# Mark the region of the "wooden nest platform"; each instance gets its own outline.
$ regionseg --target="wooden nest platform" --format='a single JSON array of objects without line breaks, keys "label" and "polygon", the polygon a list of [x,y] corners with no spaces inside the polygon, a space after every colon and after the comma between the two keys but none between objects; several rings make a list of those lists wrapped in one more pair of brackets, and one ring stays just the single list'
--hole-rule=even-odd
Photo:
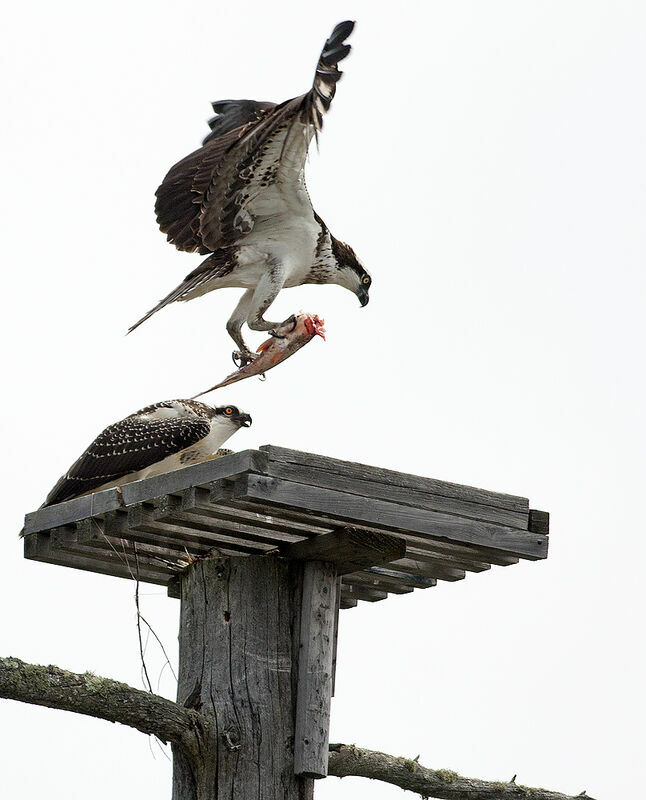
[{"label": "wooden nest platform", "polygon": [[530,510],[527,499],[268,445],[204,462],[176,471],[40,509],[25,516],[24,558],[167,586],[171,596],[179,596],[179,575],[189,561],[215,550],[227,555],[295,552],[295,544],[345,527],[397,536],[404,544],[391,562],[367,567],[361,557],[341,571],[341,608],[356,606],[358,599],[372,602],[385,599],[389,593],[402,594],[434,586],[438,580],[456,581],[494,565],[511,565],[522,559],[540,560],[547,556],[549,519],[547,512]]}]

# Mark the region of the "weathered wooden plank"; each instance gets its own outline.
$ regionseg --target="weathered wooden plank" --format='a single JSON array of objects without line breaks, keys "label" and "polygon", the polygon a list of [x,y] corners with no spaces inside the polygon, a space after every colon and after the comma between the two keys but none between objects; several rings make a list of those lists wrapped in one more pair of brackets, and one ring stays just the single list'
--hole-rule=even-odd
[{"label": "weathered wooden plank", "polygon": [[340,609],[347,609],[354,608],[358,605],[358,601],[356,599],[346,598],[341,595],[340,605]]},{"label": "weathered wooden plank", "polygon": [[210,484],[208,500],[202,492],[196,493],[194,501],[194,508],[207,514],[211,514],[218,518],[238,520],[242,519],[252,525],[295,534],[300,534],[305,537],[321,533],[327,533],[338,527],[338,523],[334,521],[327,523],[320,523],[311,514],[300,512],[275,514],[275,509],[264,509],[257,504],[241,504],[234,502],[233,491],[234,481],[218,481]]},{"label": "weathered wooden plank", "polygon": [[332,664],[332,683],[331,696],[334,697],[335,693],[337,657],[338,644],[339,613],[341,606],[341,585],[342,581],[337,571],[336,585],[334,626]]},{"label": "weathered wooden plank", "polygon": [[[447,542],[424,535],[416,535],[404,530],[396,531],[406,542],[408,548],[428,549],[430,553],[455,556],[470,563],[468,567],[461,567],[475,572],[490,568],[491,563],[504,566],[518,563],[519,558],[502,551],[476,545],[463,545],[453,542]],[[256,499],[247,500],[233,497],[233,484],[227,483],[224,487],[220,487],[217,493],[217,502],[213,505],[219,509],[229,508],[238,511],[249,511],[255,509],[261,512],[263,517],[271,524],[290,523],[296,521],[306,524],[306,520],[318,525],[322,532],[328,532],[339,527],[339,520],[323,513],[317,513],[312,510],[297,510],[264,503]],[[385,529],[377,523],[371,524],[361,521],[361,528],[368,530],[393,533],[393,529]]]},{"label": "weathered wooden plank", "polygon": [[335,621],[337,576],[334,564],[320,561],[306,561],[303,567],[303,588],[300,618],[300,636],[295,727],[294,770],[296,775],[318,778],[327,777],[328,750],[333,663],[333,645]]},{"label": "weathered wooden plank", "polygon": [[[120,537],[130,541],[161,546],[185,555],[198,556],[206,554],[216,546],[210,536],[193,536],[179,537],[172,534],[168,535],[159,531],[152,532],[138,530],[134,525],[132,513],[138,511],[138,505],[130,509],[108,512],[105,516],[103,521],[104,533],[109,536]],[[91,545],[101,545],[101,537],[95,534],[89,536],[84,543]]]},{"label": "weathered wooden plank", "polygon": [[398,570],[381,567],[373,567],[363,570],[364,574],[387,585],[409,587],[415,589],[421,589],[434,587],[437,583],[436,579],[404,572]]},{"label": "weathered wooden plank", "polygon": [[[361,584],[356,582],[348,583],[347,584],[345,578],[342,583],[342,598],[347,598],[359,600],[363,600],[369,602],[375,602],[386,599],[388,595],[388,591],[378,590]],[[355,575],[361,575],[361,573],[355,573]]]},{"label": "weathered wooden plank", "polygon": [[154,518],[183,526],[190,530],[208,532],[218,537],[235,535],[240,539],[251,543],[256,542],[278,546],[283,543],[295,542],[302,539],[302,535],[282,530],[277,530],[272,526],[263,523],[258,527],[240,521],[240,515],[232,513],[230,509],[218,515],[214,512],[210,515],[194,511],[191,507],[194,500],[185,501],[183,497],[167,496],[159,499],[155,502]]},{"label": "weathered wooden plank", "polygon": [[27,514],[25,518],[24,533],[27,534],[54,529],[81,519],[100,515],[109,510],[119,507],[118,495],[115,488],[73,499],[56,505],[43,508]]},{"label": "weathered wooden plank", "polygon": [[120,493],[114,488],[72,499],[56,505],[39,509],[26,515],[24,533],[48,530],[89,517],[95,517],[124,506],[150,500],[157,496],[180,491],[188,486],[205,484],[226,477],[234,477],[248,470],[256,469],[265,457],[252,449],[216,459],[210,460],[178,470],[143,480],[125,484],[121,488]]},{"label": "weathered wooden plank", "polygon": [[246,474],[236,480],[233,491],[235,497],[261,501],[276,506],[310,509],[315,512],[322,512],[350,524],[374,524],[397,531],[407,531],[464,543],[470,543],[531,559],[545,558],[547,554],[547,537],[476,520],[465,519],[442,513],[408,507],[283,480],[267,478],[257,475]]},{"label": "weathered wooden plank", "polygon": [[[437,563],[444,567],[473,572],[481,572],[491,569],[491,564],[484,560],[475,560],[474,556],[484,558],[477,549],[444,543],[440,543],[440,547],[434,547],[434,542],[430,542],[424,547],[418,547],[411,543],[407,544],[407,556],[419,564],[427,561],[432,564]],[[514,560],[510,559],[504,563],[517,563],[518,559]]]},{"label": "weathered wooden plank", "polygon": [[466,574],[464,570],[445,565],[436,560],[431,560],[425,561],[412,558],[405,558],[391,562],[388,566],[395,570],[399,570],[407,574],[413,574],[428,578],[433,578],[452,582],[464,579]]},{"label": "weathered wooden plank", "polygon": [[[121,578],[132,579],[131,571],[128,566],[117,560],[110,561],[99,558],[92,552],[79,554],[52,547],[49,534],[44,533],[25,535],[24,544],[24,557],[28,559],[97,573]],[[140,581],[160,585],[166,585],[171,574],[166,570],[140,567]]]},{"label": "weathered wooden plank", "polygon": [[271,460],[304,465],[331,471],[339,474],[358,478],[365,477],[370,480],[425,491],[429,493],[522,512],[527,512],[529,507],[527,498],[504,494],[391,470],[284,448],[272,445],[260,446],[260,451],[267,453]]},{"label": "weathered wooden plank", "polygon": [[[144,542],[132,540],[119,534],[115,536],[105,532],[105,522],[94,519],[88,519],[77,523],[74,540],[68,539],[63,544],[73,552],[80,552],[81,546],[84,553],[90,553],[94,551],[103,551],[106,558],[113,560],[126,560],[132,569],[136,570],[136,564],[167,568],[169,571],[180,570],[188,563],[188,550],[168,547],[158,540]],[[52,545],[57,547],[57,540],[52,535]],[[200,555],[195,551],[193,555]]]},{"label": "weathered wooden plank", "polygon": [[127,505],[150,501],[157,497],[169,494],[178,493],[190,486],[204,485],[219,479],[236,476],[250,470],[258,469],[258,452],[253,450],[247,450],[218,458],[208,460],[183,468],[122,486],[123,502]]},{"label": "weathered wooden plank", "polygon": [[[524,530],[528,530],[528,510],[518,511],[431,493],[407,486],[402,486],[395,484],[316,468],[308,465],[269,460],[258,473],[271,477],[282,478],[306,484],[389,501],[411,506],[497,523]],[[365,468],[361,474],[372,475],[372,468]]]},{"label": "weathered wooden plank", "polygon": [[217,549],[227,548],[231,551],[250,554],[266,552],[274,548],[275,544],[268,544],[258,541],[251,541],[244,537],[240,537],[214,527],[209,530],[199,525],[184,521],[173,522],[171,517],[167,518],[143,503],[128,510],[128,525],[132,530],[177,537],[178,541],[185,541],[190,548],[191,541],[198,541]]},{"label": "weathered wooden plank", "polygon": [[335,564],[338,576],[373,566],[388,563],[404,556],[406,552],[406,544],[401,538],[391,535],[365,531],[353,528],[345,527],[328,533],[293,543],[280,545],[280,554],[289,559],[308,561],[323,561]]},{"label": "weathered wooden plank", "polygon": [[530,531],[534,533],[549,534],[549,512],[542,511],[531,509],[529,513],[529,522],[528,527]]},{"label": "weathered wooden plank", "polygon": [[[410,594],[414,592],[413,587],[404,586],[397,582],[393,582],[386,584],[380,580],[363,572],[352,574],[351,578],[353,582],[353,588],[356,590],[360,588],[363,590],[368,589],[371,591],[375,590],[379,592],[387,592],[391,594],[399,595]],[[382,599],[380,596],[376,599]]]}]

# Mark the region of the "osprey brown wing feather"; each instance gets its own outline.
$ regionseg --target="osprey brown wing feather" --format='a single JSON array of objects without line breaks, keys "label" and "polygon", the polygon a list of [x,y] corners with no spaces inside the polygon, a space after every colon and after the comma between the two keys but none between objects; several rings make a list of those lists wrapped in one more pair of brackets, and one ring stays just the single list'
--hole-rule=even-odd
[{"label": "osprey brown wing feather", "polygon": [[139,416],[138,412],[105,429],[60,479],[47,496],[44,505],[52,505],[91,491],[99,486],[150,466],[196,443],[208,435],[210,428],[209,419],[179,418],[153,419]]},{"label": "osprey brown wing feather", "polygon": [[[217,118],[210,123],[213,130],[203,147],[190,154],[171,168],[157,191],[156,211],[158,223],[170,242],[181,250],[206,254],[231,245],[254,227],[254,214],[246,208],[271,183],[280,164],[263,161],[264,151],[270,143],[277,144],[276,137],[281,141],[281,156],[292,134],[300,137],[303,168],[310,139],[321,130],[323,115],[329,108],[342,73],[336,65],[350,53],[350,45],[343,43],[353,30],[354,22],[347,21],[337,25],[325,44],[319,58],[312,87],[306,94],[277,105],[252,101],[223,101],[213,104],[216,111],[221,112],[222,126],[217,125]],[[227,114],[233,123],[246,118],[246,123],[232,129],[227,129]],[[294,125],[297,121],[307,126],[307,137]]]}]

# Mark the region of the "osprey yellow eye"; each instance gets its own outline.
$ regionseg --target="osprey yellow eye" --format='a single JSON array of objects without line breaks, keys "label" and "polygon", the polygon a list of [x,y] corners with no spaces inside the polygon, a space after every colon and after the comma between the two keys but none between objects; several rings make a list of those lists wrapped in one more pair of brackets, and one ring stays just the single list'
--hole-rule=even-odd
[{"label": "osprey yellow eye", "polygon": [[225,414],[230,416],[231,415],[233,414],[233,410],[231,407],[227,407],[225,410]]},{"label": "osprey yellow eye", "polygon": [[362,283],[365,285],[369,284],[371,281],[370,277],[369,276],[365,276],[362,280]]}]

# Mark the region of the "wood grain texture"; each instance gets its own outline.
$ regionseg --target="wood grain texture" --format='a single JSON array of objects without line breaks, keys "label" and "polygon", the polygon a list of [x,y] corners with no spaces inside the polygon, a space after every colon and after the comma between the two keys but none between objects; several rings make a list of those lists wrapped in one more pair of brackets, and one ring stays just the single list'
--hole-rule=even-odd
[{"label": "wood grain texture", "polygon": [[321,778],[327,776],[328,750],[333,671],[335,618],[337,613],[336,600],[337,576],[334,564],[320,561],[306,561],[303,566],[302,597],[300,612],[300,625],[297,696],[295,727],[294,768],[296,774],[313,778]]},{"label": "wood grain texture", "polygon": [[531,509],[529,513],[528,528],[531,531],[535,533],[549,534],[549,524],[550,516],[548,512]]},{"label": "wood grain texture", "polygon": [[258,469],[258,459],[261,463],[264,457],[256,451],[248,450],[193,465],[185,468],[124,485],[121,489],[121,494],[114,488],[77,498],[52,506],[40,509],[26,515],[24,533],[30,533],[48,530],[85,518],[99,516],[107,512],[146,501],[163,495],[179,492],[188,486],[201,485],[226,477],[234,477],[251,469]]},{"label": "wood grain texture", "polygon": [[[371,602],[433,585],[437,580],[462,581],[464,574],[517,563],[519,558],[540,559],[547,555],[549,516],[546,512],[529,510],[527,499],[268,445],[258,451],[248,450],[121,487],[78,498],[26,515],[25,558],[128,578],[132,576],[131,561],[136,547],[141,580],[167,584],[174,575],[173,562],[206,555],[214,550],[226,555],[267,553],[293,546],[293,553],[324,548],[324,539],[341,526],[359,527],[371,535],[397,538],[408,551],[392,559],[349,562],[342,568],[340,607],[353,607],[359,599]],[[379,566],[386,571],[368,570]]]},{"label": "wood grain texture", "polygon": [[280,447],[273,445],[260,446],[260,451],[266,453],[271,460],[308,466],[330,471],[340,475],[356,478],[366,477],[370,480],[382,482],[388,485],[399,486],[420,490],[428,493],[485,505],[528,513],[529,505],[527,498],[495,492],[386,469]]},{"label": "wood grain texture", "polygon": [[528,509],[520,511],[433,493],[390,481],[376,479],[384,474],[380,469],[375,476],[373,468],[366,467],[353,470],[353,474],[340,473],[326,469],[318,469],[308,465],[287,463],[269,460],[259,473],[271,477],[281,478],[320,487],[339,490],[353,494],[400,503],[406,505],[454,514],[475,519],[497,523],[526,530],[528,526]]},{"label": "wood grain texture", "polygon": [[280,548],[281,555],[290,559],[306,561],[324,561],[334,564],[338,575],[342,575],[377,565],[389,563],[404,556],[406,552],[406,544],[400,537],[345,527],[334,531],[290,544],[283,544]]},{"label": "wood grain texture", "polygon": [[[234,498],[234,484],[228,484],[225,492],[218,492],[217,508],[259,513],[271,525],[273,521],[289,524],[296,522],[315,525],[324,532],[328,532],[339,527],[342,521],[328,514],[310,509],[297,510],[293,508],[263,502],[258,499]],[[408,550],[415,548],[436,554],[445,554],[465,559],[474,565],[465,568],[481,571],[493,564],[505,566],[518,563],[518,556],[510,555],[503,551],[474,544],[462,544],[431,538],[427,535],[413,533],[403,529],[395,532],[406,541]],[[371,524],[361,520],[361,529],[393,533],[392,529],[385,529],[377,522]]]},{"label": "wood grain texture", "polygon": [[545,558],[547,553],[547,537],[494,524],[416,508],[409,507],[284,480],[246,474],[235,481],[234,492],[236,497],[249,499],[284,507],[307,509],[328,514],[332,517],[351,524],[360,524],[364,522],[397,531],[407,531],[464,543],[476,544],[531,559]]},{"label": "wood grain texture", "polygon": [[[26,536],[24,542],[24,557],[28,559],[56,565],[71,567],[78,569],[121,578],[132,579],[132,571],[128,565],[113,557],[96,555],[92,552],[68,552],[67,550],[52,546],[50,535],[38,533]],[[155,567],[142,566],[140,570],[140,579],[145,582],[160,585],[166,585],[169,577],[167,569]]]},{"label": "wood grain texture", "polygon": [[293,639],[300,599],[302,582],[289,563],[280,558],[246,557],[206,559],[192,564],[182,576],[178,704],[193,708],[211,720],[211,736],[203,742],[203,755],[196,769],[181,758],[174,761],[173,800],[198,800],[215,797],[235,797],[241,800],[273,800],[278,796],[287,800],[298,800],[302,781],[295,776],[293,751],[296,690],[295,670],[298,648]]}]

